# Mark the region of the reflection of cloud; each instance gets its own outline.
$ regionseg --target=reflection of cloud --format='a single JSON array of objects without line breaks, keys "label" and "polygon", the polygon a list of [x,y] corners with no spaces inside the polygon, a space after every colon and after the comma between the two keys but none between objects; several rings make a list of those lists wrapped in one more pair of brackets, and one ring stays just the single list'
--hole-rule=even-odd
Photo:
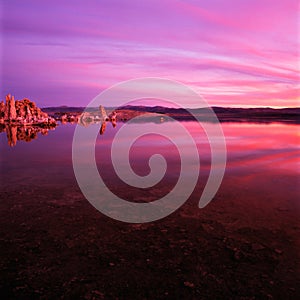
[{"label": "reflection of cloud", "polygon": [[294,164],[294,170],[299,163],[300,151],[296,134],[298,130],[298,125],[272,124],[263,126],[256,124],[228,124],[224,123],[222,125],[227,142],[228,160],[228,166],[229,170],[234,167],[241,168],[241,166],[245,166],[245,171],[249,168],[261,166],[269,167],[274,169],[281,168],[291,169],[290,166]]}]

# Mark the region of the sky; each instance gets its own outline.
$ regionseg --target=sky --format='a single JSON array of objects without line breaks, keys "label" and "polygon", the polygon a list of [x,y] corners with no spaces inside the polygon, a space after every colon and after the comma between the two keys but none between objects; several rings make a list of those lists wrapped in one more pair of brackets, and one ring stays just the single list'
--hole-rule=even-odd
[{"label": "sky", "polygon": [[[1,1],[0,69],[1,75],[0,98],[4,98],[7,93],[12,93],[18,100],[26,97],[34,101],[41,107],[66,105],[73,106],[85,106],[99,93],[113,85],[126,80],[143,77],[159,77],[178,81],[192,88],[203,97],[212,106],[241,107],[300,107],[299,60],[299,18],[300,6],[298,0],[185,0],[151,0],[147,1],[135,0],[90,0],[84,1],[70,0],[13,0]],[[191,103],[189,107],[197,107],[197,103]]]}]

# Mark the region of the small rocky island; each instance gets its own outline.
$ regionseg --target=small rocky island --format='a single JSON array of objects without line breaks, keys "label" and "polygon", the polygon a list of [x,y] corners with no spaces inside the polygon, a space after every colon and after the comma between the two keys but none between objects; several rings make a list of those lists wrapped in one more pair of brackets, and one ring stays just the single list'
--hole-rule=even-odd
[{"label": "small rocky island", "polygon": [[6,102],[2,101],[0,103],[0,124],[19,125],[24,125],[44,127],[56,127],[56,120],[43,111],[37,107],[35,103],[26,98],[22,100],[14,100],[14,96],[8,94],[6,97]]},{"label": "small rocky island", "polygon": [[46,113],[37,107],[35,103],[26,98],[22,100],[14,100],[14,97],[9,94],[6,97],[6,102],[2,101],[0,103],[0,132],[6,132],[8,142],[9,146],[15,146],[18,140],[23,140],[27,142],[37,138],[38,133],[41,133],[43,135],[47,135],[49,130],[51,130],[55,128],[57,124],[55,119],[51,117]]},{"label": "small rocky island", "polygon": [[100,135],[103,135],[105,131],[106,127],[106,122],[111,122],[113,127],[116,127],[117,121],[117,115],[116,111],[113,111],[109,113],[106,112],[105,108],[101,105],[100,104],[99,109],[99,110],[91,112],[83,112],[78,118],[78,124],[79,124],[86,127],[87,126],[94,123],[101,123],[100,132],[99,130]]},{"label": "small rocky island", "polygon": [[9,146],[15,146],[18,141],[22,140],[28,142],[37,138],[38,134],[47,135],[49,130],[54,130],[59,121],[61,123],[59,124],[72,123],[78,124],[84,126],[88,126],[91,124],[100,123],[101,125],[99,132],[102,136],[106,128],[106,122],[111,122],[114,128],[116,124],[117,113],[114,111],[106,112],[105,108],[101,105],[95,110],[76,113],[62,113],[56,114],[43,112],[34,102],[26,98],[22,100],[15,100],[13,95],[8,94],[5,101],[0,101],[0,132],[6,132],[8,142]]}]

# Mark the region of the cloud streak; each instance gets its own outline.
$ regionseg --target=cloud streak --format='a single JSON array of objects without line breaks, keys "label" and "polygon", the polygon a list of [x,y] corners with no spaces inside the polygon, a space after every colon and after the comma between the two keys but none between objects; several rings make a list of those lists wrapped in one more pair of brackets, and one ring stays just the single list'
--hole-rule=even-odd
[{"label": "cloud streak", "polygon": [[41,105],[85,105],[102,90],[117,82],[142,76],[163,77],[186,83],[206,97],[211,105],[238,106],[299,106],[299,45],[297,23],[299,8],[296,0],[281,1],[235,0],[230,2],[218,0],[208,1],[133,1],[63,1],[11,0],[3,3],[2,32],[3,30],[2,79],[1,98],[8,92],[12,92],[19,98],[32,96]]}]

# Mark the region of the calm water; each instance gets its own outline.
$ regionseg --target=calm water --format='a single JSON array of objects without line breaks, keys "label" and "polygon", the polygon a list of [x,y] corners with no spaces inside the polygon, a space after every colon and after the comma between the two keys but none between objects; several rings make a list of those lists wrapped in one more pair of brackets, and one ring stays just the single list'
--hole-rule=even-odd
[{"label": "calm water", "polygon": [[[260,198],[264,203],[266,198],[286,198],[286,205],[297,205],[299,165],[299,125],[274,124],[222,123],[227,149],[227,161],[226,172],[220,193],[233,189],[236,194],[244,192],[243,197],[248,197],[248,193],[255,194],[254,201]],[[2,185],[16,189],[15,184],[32,185],[38,187],[44,185],[62,185],[75,179],[72,167],[72,142],[75,125],[69,124],[59,126],[54,130],[32,133],[32,129],[27,135],[23,133],[18,135],[19,139],[14,147],[10,147],[5,132],[1,133],[1,172]],[[147,135],[136,141],[131,149],[129,160],[134,171],[141,176],[147,175],[150,171],[148,161],[151,155],[159,153],[164,156],[168,165],[166,175],[160,187],[175,184],[180,172],[180,157],[177,149],[171,141],[157,134]],[[124,124],[119,123],[115,129],[109,123],[104,134],[98,136],[96,146],[96,159],[99,172],[111,188],[121,189],[130,187],[120,180],[114,171],[110,158],[112,141],[118,131]],[[198,148],[201,163],[199,184],[204,184],[210,169],[210,149],[206,136],[196,122],[182,122],[194,139]],[[137,126],[160,133],[161,128],[168,128],[172,132],[172,121],[161,124],[148,123],[128,125],[126,130],[131,131]],[[179,136],[179,147],[192,147],[185,144],[185,135]],[[84,148],[92,147],[91,142],[83,137],[82,144]],[[94,124],[85,130],[88,131],[93,126],[99,127],[99,124]],[[139,189],[133,189],[129,191],[138,193]],[[119,149],[121,154],[123,149]],[[207,126],[216,126],[212,124]]]},{"label": "calm water", "polygon": [[[175,292],[184,297],[237,295],[270,299],[285,295],[286,290],[290,297],[296,296],[299,291],[296,285],[299,279],[299,212],[299,169],[299,126],[282,124],[222,123],[227,145],[227,165],[223,182],[213,201],[205,208],[199,209],[197,204],[207,178],[210,166],[210,150],[205,136],[194,121],[183,123],[196,140],[201,162],[200,175],[196,188],[184,206],[173,214],[158,222],[140,225],[131,225],[112,220],[98,212],[83,196],[77,184],[72,167],[72,141],[75,125],[70,124],[58,126],[54,131],[40,133],[30,141],[19,140],[14,147],[9,147],[5,131],[0,134],[1,204],[2,279],[6,282],[1,287],[6,295],[17,297],[38,297],[44,293],[50,297],[65,295],[72,297],[72,291],[91,298],[97,292],[117,298],[121,295],[159,298],[159,294],[172,296]],[[178,151],[169,140],[159,136],[147,135],[134,144],[130,153],[131,165],[137,174],[142,175],[149,173],[148,158],[155,153],[161,153],[166,159],[168,167],[165,178],[152,189],[138,189],[129,187],[117,178],[111,166],[109,156],[113,137],[122,124],[114,128],[108,123],[105,133],[97,138],[96,157],[99,172],[112,191],[131,201],[152,201],[166,194],[176,183],[180,169]],[[152,124],[136,124],[136,126],[153,126],[157,131],[164,126],[170,127],[170,123]],[[140,277],[144,280],[143,286],[140,290],[136,284]],[[127,279],[126,272],[132,277],[133,282]],[[110,281],[115,281],[115,287],[111,286]],[[48,287],[41,291],[47,281]],[[160,276],[164,284],[157,281]],[[183,137],[181,147],[185,147]]]}]

